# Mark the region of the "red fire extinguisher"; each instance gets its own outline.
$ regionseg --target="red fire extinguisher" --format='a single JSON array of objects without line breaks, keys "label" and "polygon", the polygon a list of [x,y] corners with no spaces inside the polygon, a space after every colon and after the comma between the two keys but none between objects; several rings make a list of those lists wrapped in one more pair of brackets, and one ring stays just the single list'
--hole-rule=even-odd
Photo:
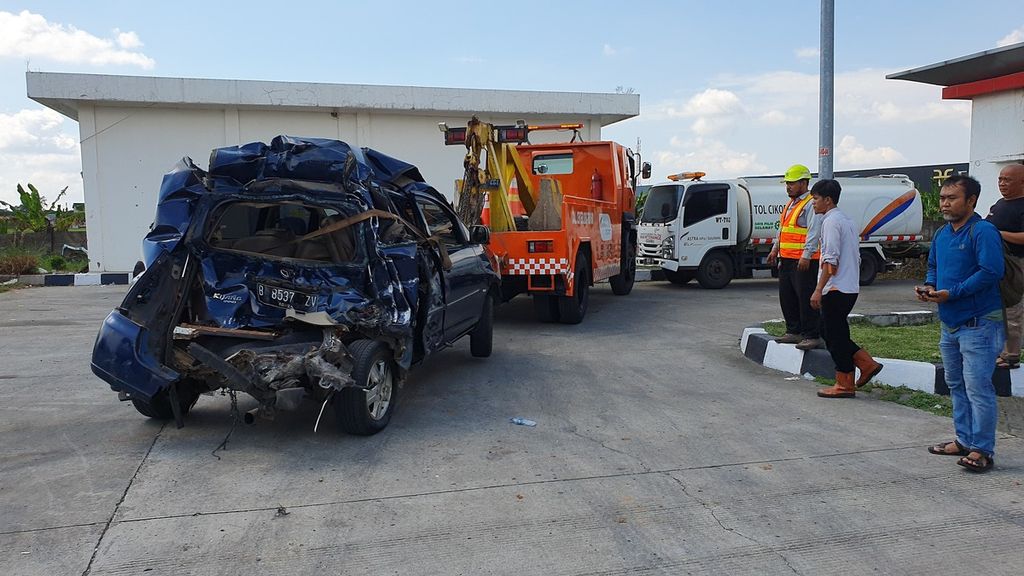
[{"label": "red fire extinguisher", "polygon": [[592,198],[598,199],[602,199],[602,193],[603,183],[602,178],[597,169],[595,169],[591,179],[591,194]]}]

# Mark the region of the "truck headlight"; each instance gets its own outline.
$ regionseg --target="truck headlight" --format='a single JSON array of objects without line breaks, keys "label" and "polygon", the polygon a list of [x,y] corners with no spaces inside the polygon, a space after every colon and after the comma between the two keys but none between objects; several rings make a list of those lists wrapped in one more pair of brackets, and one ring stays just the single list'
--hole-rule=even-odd
[{"label": "truck headlight", "polygon": [[663,240],[660,251],[663,258],[674,259],[675,243],[674,236],[669,236]]}]

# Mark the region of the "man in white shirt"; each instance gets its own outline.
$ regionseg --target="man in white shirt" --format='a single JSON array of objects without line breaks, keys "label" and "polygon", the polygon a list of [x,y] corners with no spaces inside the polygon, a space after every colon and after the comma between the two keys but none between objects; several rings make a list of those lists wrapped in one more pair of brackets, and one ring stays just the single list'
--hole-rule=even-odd
[{"label": "man in white shirt", "polygon": [[[809,304],[822,314],[823,335],[828,349],[836,366],[835,385],[818,391],[819,396],[827,398],[851,398],[855,396],[856,388],[862,386],[881,371],[883,365],[877,362],[851,339],[848,318],[858,297],[860,260],[858,236],[851,220],[837,208],[842,188],[836,180],[824,179],[815,183],[811,190],[812,202],[816,214],[823,215],[821,233],[820,264],[817,285]],[[860,377],[854,382],[855,367],[861,370]]]}]

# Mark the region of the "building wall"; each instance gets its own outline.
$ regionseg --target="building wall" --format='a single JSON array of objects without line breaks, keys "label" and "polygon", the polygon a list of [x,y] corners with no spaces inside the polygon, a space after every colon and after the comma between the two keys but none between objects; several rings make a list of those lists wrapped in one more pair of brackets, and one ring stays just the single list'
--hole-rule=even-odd
[{"label": "building wall", "polygon": [[[140,256],[141,238],[146,234],[153,216],[161,177],[186,155],[205,170],[211,148],[268,140],[279,134],[340,139],[354,146],[370,147],[418,166],[426,180],[450,198],[453,194],[454,181],[462,176],[463,146],[443,146],[443,137],[437,126],[442,121],[453,127],[463,126],[468,118],[372,112],[340,112],[301,110],[253,110],[234,107],[203,109],[191,108],[104,106],[83,103],[79,110],[90,271],[131,271]],[[557,122],[584,122],[583,139],[600,140],[600,119],[588,117],[565,117]],[[571,134],[552,132],[535,132],[530,139],[537,144],[567,139]],[[502,124],[513,124],[517,116],[482,116],[481,120]],[[530,123],[550,123],[557,120],[518,116]]]},{"label": "building wall", "polygon": [[1024,161],[1024,90],[1012,90],[974,97],[972,108],[970,156],[970,175],[981,182],[982,192],[977,211],[984,216],[992,204],[1000,198],[997,186],[998,172],[1007,164]]}]

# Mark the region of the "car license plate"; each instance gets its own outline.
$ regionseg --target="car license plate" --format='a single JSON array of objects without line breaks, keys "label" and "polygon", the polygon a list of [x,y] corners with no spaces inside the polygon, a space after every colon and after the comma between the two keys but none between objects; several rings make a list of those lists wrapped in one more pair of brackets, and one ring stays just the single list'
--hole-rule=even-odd
[{"label": "car license plate", "polygon": [[258,301],[267,305],[283,308],[293,308],[300,311],[308,311],[316,308],[318,301],[318,296],[290,289],[260,283],[256,283],[256,292]]}]

